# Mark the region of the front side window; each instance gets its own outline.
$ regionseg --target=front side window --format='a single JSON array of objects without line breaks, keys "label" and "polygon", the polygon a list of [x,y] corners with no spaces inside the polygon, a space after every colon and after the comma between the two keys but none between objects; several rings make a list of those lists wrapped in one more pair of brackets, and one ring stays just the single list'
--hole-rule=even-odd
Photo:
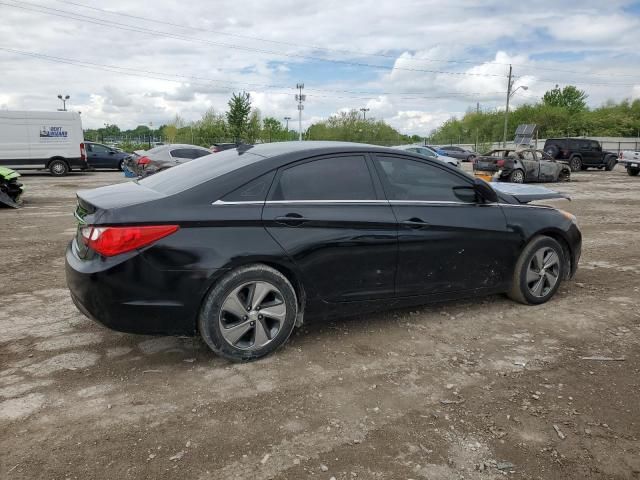
[{"label": "front side window", "polygon": [[342,156],[309,161],[283,170],[271,197],[272,200],[286,200],[299,201],[322,200],[375,200],[376,196],[369,170],[363,156]]},{"label": "front side window", "polygon": [[195,158],[193,156],[193,151],[195,150],[189,149],[175,149],[170,151],[170,153],[173,158],[191,159]]},{"label": "front side window", "polygon": [[104,154],[108,154],[111,150],[101,145],[93,145],[92,153]]},{"label": "front side window", "polygon": [[472,184],[461,177],[430,164],[414,160],[397,157],[378,156],[376,160],[383,176],[383,182],[386,194],[389,200],[439,201],[446,202],[475,202],[475,195]]}]

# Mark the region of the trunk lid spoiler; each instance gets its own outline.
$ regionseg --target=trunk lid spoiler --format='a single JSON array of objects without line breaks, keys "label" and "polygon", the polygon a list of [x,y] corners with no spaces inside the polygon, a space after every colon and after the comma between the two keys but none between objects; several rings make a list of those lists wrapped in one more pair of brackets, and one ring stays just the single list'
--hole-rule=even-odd
[{"label": "trunk lid spoiler", "polygon": [[535,185],[519,184],[499,182],[493,182],[490,184],[497,192],[507,194],[513,197],[522,204],[525,204],[533,201],[553,199],[564,199],[571,200],[570,195],[555,191],[545,187]]}]

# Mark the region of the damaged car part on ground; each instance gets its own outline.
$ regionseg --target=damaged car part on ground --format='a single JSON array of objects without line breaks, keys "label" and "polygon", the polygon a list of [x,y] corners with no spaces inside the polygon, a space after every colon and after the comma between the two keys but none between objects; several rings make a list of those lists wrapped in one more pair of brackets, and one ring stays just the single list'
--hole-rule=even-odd
[{"label": "damaged car part on ground", "polygon": [[0,206],[5,206],[13,208],[19,208],[22,204],[21,198],[24,189],[23,184],[18,181],[20,174],[15,171],[5,167],[0,167]]},{"label": "damaged car part on ground", "polygon": [[78,230],[66,253],[66,280],[75,303],[83,313],[113,329],[132,333],[201,335],[212,351],[232,360],[251,360],[268,354],[285,343],[295,326],[304,318],[352,315],[376,310],[504,292],[515,300],[527,304],[542,304],[554,295],[562,281],[574,275],[581,252],[581,234],[572,215],[554,208],[526,203],[550,196],[532,193],[522,198],[494,190],[488,183],[434,160],[389,148],[334,142],[290,142],[227,150],[135,182],[78,192]]}]

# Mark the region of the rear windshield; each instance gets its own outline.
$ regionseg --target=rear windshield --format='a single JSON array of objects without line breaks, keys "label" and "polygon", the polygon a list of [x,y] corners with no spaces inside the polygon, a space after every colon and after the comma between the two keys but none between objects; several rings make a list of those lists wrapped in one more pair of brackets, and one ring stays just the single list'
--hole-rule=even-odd
[{"label": "rear windshield", "polygon": [[240,152],[236,149],[230,149],[218,153],[207,155],[142,179],[138,182],[145,187],[167,195],[175,194],[189,189],[235,170],[264,159],[264,157],[247,152]]}]

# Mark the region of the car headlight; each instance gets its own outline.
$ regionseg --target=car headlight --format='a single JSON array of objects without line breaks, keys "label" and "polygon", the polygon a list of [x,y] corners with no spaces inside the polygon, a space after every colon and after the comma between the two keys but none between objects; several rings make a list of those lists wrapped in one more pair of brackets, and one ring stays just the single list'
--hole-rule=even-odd
[{"label": "car headlight", "polygon": [[557,209],[561,214],[564,217],[569,220],[573,223],[577,225],[577,217],[574,215],[566,211],[559,209]]}]

